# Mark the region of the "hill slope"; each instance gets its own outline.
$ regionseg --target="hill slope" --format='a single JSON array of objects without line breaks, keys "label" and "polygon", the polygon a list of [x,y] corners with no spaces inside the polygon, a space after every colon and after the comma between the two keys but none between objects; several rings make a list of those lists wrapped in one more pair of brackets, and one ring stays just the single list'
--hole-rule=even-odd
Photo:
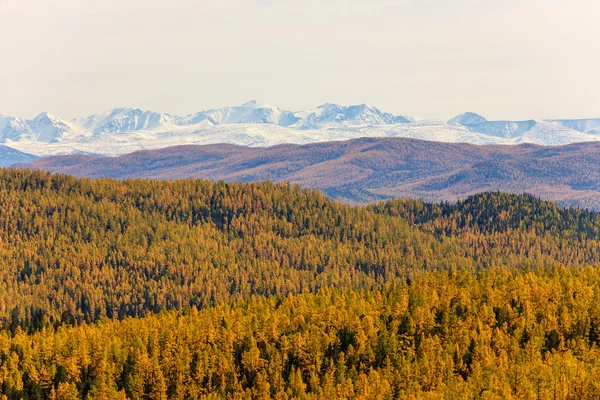
[{"label": "hill slope", "polygon": [[394,197],[419,197],[428,200],[454,200],[483,191],[496,190],[519,193],[529,192],[560,204],[600,209],[600,143],[585,143],[559,147],[543,147],[532,145],[506,146],[479,146],[430,142],[398,138],[378,139],[371,138],[339,142],[333,142],[303,145],[283,145],[266,148],[252,148],[228,145],[184,146],[134,153],[118,157],[61,156],[38,159],[25,167],[90,177],[175,179],[192,177],[219,180],[248,182],[265,180],[286,181],[321,190],[336,199],[359,203]]},{"label": "hill slope", "polygon": [[39,157],[29,154],[25,153],[4,145],[0,145],[0,167],[7,167],[19,163],[27,163],[37,159]]},{"label": "hill slope", "polygon": [[231,184],[197,180],[172,181],[88,179],[35,171],[0,169],[0,394],[9,399],[307,398],[454,398],[457,393],[471,397],[514,398],[599,398],[600,272],[591,266],[600,263],[600,213],[563,208],[530,196],[487,192],[451,205],[409,200],[383,202],[367,207],[352,207],[329,200],[319,192],[273,183]]}]

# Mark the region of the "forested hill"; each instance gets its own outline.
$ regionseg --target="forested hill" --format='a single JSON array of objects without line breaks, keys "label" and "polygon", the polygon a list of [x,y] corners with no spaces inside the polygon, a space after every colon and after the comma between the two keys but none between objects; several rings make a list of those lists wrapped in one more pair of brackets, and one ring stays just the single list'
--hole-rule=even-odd
[{"label": "forested hill", "polygon": [[526,144],[514,146],[486,145],[473,145],[435,142],[403,138],[361,138],[352,140],[298,145],[282,145],[264,148],[254,148],[221,144],[200,146],[189,145],[137,152],[117,157],[95,157],[81,154],[40,158],[21,167],[86,177],[169,179],[178,178],[198,178],[236,182],[276,181],[297,183],[304,187],[320,189],[332,198],[357,204],[402,197],[422,198],[428,201],[453,201],[490,190],[517,193],[532,193],[565,206],[576,206],[600,211],[600,142],[549,147]]},{"label": "forested hill", "polygon": [[574,239],[600,239],[600,213],[578,208],[563,208],[551,202],[543,201],[538,197],[529,194],[519,195],[496,192],[484,192],[453,203],[427,203],[419,200],[405,199],[392,200],[369,207],[372,211],[392,216],[398,216],[428,231],[434,232],[439,236],[442,232],[449,236],[462,231],[470,231],[487,234],[512,230],[520,230],[537,233],[543,235],[548,233]]},{"label": "forested hill", "polygon": [[436,205],[410,200],[393,201],[372,207],[352,207],[331,201],[319,192],[280,183],[231,184],[197,180],[167,181],[128,181],[79,179],[42,172],[3,170],[0,174],[0,247],[3,325],[13,330],[18,326],[31,330],[63,322],[94,321],[101,317],[116,318],[145,315],[163,310],[180,310],[255,295],[281,295],[317,290],[322,287],[355,288],[383,287],[401,282],[423,270],[463,268],[474,271],[495,266],[528,267],[537,266],[595,264],[600,260],[597,213],[577,210],[564,210],[531,197],[488,193],[454,205]]},{"label": "forested hill", "polygon": [[593,212],[561,208],[531,196],[484,193],[455,204],[432,204],[411,200],[396,200],[365,207],[352,207],[331,200],[319,192],[285,184],[264,183],[236,184],[198,180],[173,181],[90,179],[25,170],[0,170],[0,392],[10,398],[246,398],[384,398],[471,393],[474,398],[487,391],[494,398],[548,398],[596,398],[600,393],[600,369],[596,364],[600,342],[599,273],[595,268],[600,261],[599,215]]}]

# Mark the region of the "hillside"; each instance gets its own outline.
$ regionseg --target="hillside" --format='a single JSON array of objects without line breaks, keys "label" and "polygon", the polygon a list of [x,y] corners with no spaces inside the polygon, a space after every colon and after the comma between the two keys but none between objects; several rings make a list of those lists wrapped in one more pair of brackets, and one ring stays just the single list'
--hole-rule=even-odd
[{"label": "hillside", "polygon": [[[350,207],[330,201],[320,193],[282,184],[228,184],[197,180],[169,182],[137,180],[127,181],[78,179],[40,172],[3,170],[0,185],[0,258],[4,266],[1,275],[5,288],[0,321],[13,329],[18,325],[28,329],[68,321],[92,321],[101,317],[141,316],[164,309],[178,309],[195,305],[200,306],[251,295],[281,295],[333,285],[340,288],[381,286],[403,280],[423,268],[447,269],[454,265],[473,270],[479,268],[482,256],[489,265],[519,265],[529,258],[528,249],[544,248],[537,261],[542,265],[592,263],[599,262],[600,216],[589,211],[565,210],[531,197],[494,194],[487,197],[477,196],[455,205],[437,206],[413,200],[394,201],[367,208]],[[494,214],[512,214],[512,225],[493,222],[493,232],[483,225],[468,225],[456,216],[483,223]],[[469,235],[481,235],[475,254]],[[514,232],[528,236],[528,240],[514,241]],[[559,226],[547,224],[546,219],[561,221]],[[441,232],[453,239],[444,241]]]},{"label": "hillside", "polygon": [[428,273],[408,284],[386,290],[350,291],[323,289],[319,293],[255,299],[194,311],[184,315],[171,312],[144,318],[68,327],[28,335],[0,333],[0,352],[7,360],[0,362],[7,377],[2,379],[4,393],[12,399],[40,397],[106,399],[224,399],[239,398],[312,399],[463,398],[522,399],[596,399],[600,396],[599,337],[598,288],[600,277],[597,269],[588,268],[578,271],[563,269],[534,273],[487,271],[478,276],[462,273]]},{"label": "hillside", "polygon": [[480,146],[431,142],[397,138],[364,138],[342,142],[333,142],[303,145],[283,145],[266,148],[252,148],[229,145],[181,146],[158,150],[138,152],[118,157],[95,157],[80,155],[42,158],[22,167],[90,177],[175,179],[191,177],[218,180],[247,182],[268,180],[294,183],[304,187],[320,189],[333,198],[353,203],[364,203],[394,197],[417,197],[432,201],[454,201],[483,191],[528,192],[566,206],[574,206],[600,210],[600,143],[585,143],[556,147],[546,147],[531,145],[507,146]]},{"label": "hillside", "polygon": [[600,393],[597,359],[600,340],[599,281],[600,246],[600,213],[564,208],[532,196],[485,192],[454,204],[434,204],[411,200],[396,200],[363,207],[353,207],[329,200],[320,193],[285,184],[261,183],[233,184],[196,180],[173,181],[89,179],[24,170],[0,170],[0,371],[0,392],[9,399],[34,398],[88,399],[235,398],[337,398],[452,397],[455,393],[504,398],[596,398]]},{"label": "hillside", "polygon": [[21,163],[27,163],[37,159],[38,157],[31,154],[24,153],[15,149],[8,147],[9,146],[0,145],[0,167],[8,167],[14,164]]}]

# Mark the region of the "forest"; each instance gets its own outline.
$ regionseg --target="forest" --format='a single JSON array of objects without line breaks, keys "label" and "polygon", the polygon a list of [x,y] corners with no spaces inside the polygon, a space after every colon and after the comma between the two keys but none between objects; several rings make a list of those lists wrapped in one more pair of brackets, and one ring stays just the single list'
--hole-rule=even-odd
[{"label": "forest", "polygon": [[358,207],[332,201],[318,191],[282,183],[229,183],[190,179],[169,181],[90,179],[33,171],[1,169],[0,174],[0,390],[6,399],[196,399],[200,398],[275,399],[475,399],[591,399],[600,398],[600,288],[600,214],[575,208],[566,209],[529,195],[483,193],[452,204],[403,199]]}]

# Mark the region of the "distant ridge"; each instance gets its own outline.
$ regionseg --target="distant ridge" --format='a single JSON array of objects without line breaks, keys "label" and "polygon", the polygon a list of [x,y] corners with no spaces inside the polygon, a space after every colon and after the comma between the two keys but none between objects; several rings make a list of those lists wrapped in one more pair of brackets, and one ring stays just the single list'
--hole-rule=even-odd
[{"label": "distant ridge", "polygon": [[37,159],[38,157],[33,155],[22,152],[4,145],[0,145],[0,167],[8,167],[14,164],[19,163],[27,163]]},{"label": "distant ridge", "polygon": [[533,119],[521,121],[489,121],[481,115],[471,112],[464,113],[448,121],[426,120],[386,112],[366,104],[346,106],[326,103],[310,110],[292,111],[252,100],[239,106],[216,108],[182,116],[132,108],[119,108],[69,121],[48,113],[42,113],[32,120],[0,115],[0,142],[24,152],[39,155],[90,153],[115,156],[139,150],[164,148],[177,145],[226,143],[254,147],[266,147],[281,144],[303,144],[354,139],[364,137],[401,137],[449,143],[492,144],[515,144],[530,143],[544,145],[562,145],[583,142],[600,141],[600,118],[568,120],[552,119]]},{"label": "distant ridge", "polygon": [[320,189],[333,198],[352,203],[365,203],[393,197],[418,197],[434,201],[447,200],[451,201],[484,191],[528,192],[566,206],[574,206],[600,210],[600,143],[584,143],[558,147],[546,147],[528,144],[513,146],[453,144],[398,138],[363,138],[354,140],[300,145],[287,144],[264,148],[254,148],[225,144],[201,146],[178,146],[158,150],[142,151],[117,157],[96,157],[85,155],[58,156],[43,158],[18,166],[87,177],[176,179],[181,178],[200,178],[231,181],[287,181],[307,187]]}]

